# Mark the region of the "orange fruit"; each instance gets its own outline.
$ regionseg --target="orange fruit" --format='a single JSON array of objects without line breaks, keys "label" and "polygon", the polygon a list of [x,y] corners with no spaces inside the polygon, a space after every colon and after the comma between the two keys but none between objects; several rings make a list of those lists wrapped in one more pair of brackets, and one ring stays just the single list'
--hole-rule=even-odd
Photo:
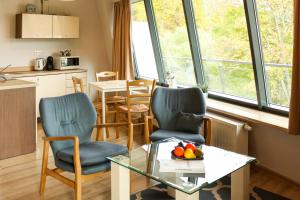
[{"label": "orange fruit", "polygon": [[174,151],[174,154],[179,157],[182,157],[184,155],[184,151],[183,147],[177,146]]}]

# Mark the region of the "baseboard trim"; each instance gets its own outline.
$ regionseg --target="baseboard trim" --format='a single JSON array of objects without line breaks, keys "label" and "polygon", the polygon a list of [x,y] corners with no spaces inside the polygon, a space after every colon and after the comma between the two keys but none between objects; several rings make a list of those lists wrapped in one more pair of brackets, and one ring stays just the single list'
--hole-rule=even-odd
[{"label": "baseboard trim", "polygon": [[270,172],[281,178],[286,180],[298,186],[299,188],[300,186],[300,182],[298,182],[279,173],[261,164],[258,164],[254,166]]}]

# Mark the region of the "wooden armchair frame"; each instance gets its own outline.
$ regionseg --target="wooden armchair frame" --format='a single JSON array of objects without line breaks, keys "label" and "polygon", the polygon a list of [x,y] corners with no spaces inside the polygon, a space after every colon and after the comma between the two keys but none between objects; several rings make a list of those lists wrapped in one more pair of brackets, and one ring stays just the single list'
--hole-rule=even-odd
[{"label": "wooden armchair frame", "polygon": [[[58,180],[67,185],[75,190],[75,200],[81,200],[82,194],[82,183],[86,182],[102,175],[107,171],[100,172],[92,174],[86,175],[82,175],[82,170],[80,158],[80,153],[79,138],[76,136],[61,136],[57,137],[43,137],[44,143],[43,155],[41,175],[40,183],[40,187],[39,191],[41,195],[45,192],[46,179],[48,175]],[[50,169],[48,168],[49,148],[50,142],[57,141],[65,141],[68,140],[72,140],[74,144],[74,152],[73,156],[74,162],[74,169],[75,179],[73,180],[66,177],[60,174],[65,171],[59,168]],[[125,126],[129,124],[125,123],[119,123],[117,124],[106,124],[94,125],[97,130],[108,127]],[[101,131],[97,131],[96,141],[101,141],[102,136],[100,135]]]},{"label": "wooden armchair frame", "polygon": [[[145,126],[144,125],[145,140],[148,145],[150,142],[150,136],[152,133],[154,129],[154,123],[153,125],[154,117],[152,116],[145,116],[144,120]],[[210,145],[211,143],[211,135],[212,137],[211,128],[211,119],[209,117],[205,116],[203,120],[204,120],[203,123],[204,127],[203,128],[203,135],[205,139],[205,143],[206,145]]]}]

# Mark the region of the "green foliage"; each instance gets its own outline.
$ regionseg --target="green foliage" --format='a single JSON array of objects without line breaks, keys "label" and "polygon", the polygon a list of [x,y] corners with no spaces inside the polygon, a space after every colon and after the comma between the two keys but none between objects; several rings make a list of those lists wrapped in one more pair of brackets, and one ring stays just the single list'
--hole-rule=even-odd
[{"label": "green foliage", "polygon": [[[243,1],[239,0],[192,0],[198,33],[205,74],[210,90],[227,94],[246,98],[256,100],[256,90],[248,34]],[[256,0],[261,34],[264,59],[266,66],[267,93],[271,103],[285,106],[289,105],[291,77],[291,68],[274,66],[277,64],[291,64],[292,60],[293,26],[293,0],[287,0],[283,1],[275,0]],[[184,13],[183,11],[182,0],[152,0],[160,40],[164,63],[167,71],[174,71],[177,82],[181,84],[194,85],[196,84],[193,64]],[[145,10],[143,2],[133,4],[132,9],[133,17],[134,21],[147,21],[144,13]]]},{"label": "green foliage", "polygon": [[205,84],[200,84],[196,85],[199,87],[197,88],[200,88],[203,93],[208,93],[208,88],[209,88],[207,83],[203,83]]}]

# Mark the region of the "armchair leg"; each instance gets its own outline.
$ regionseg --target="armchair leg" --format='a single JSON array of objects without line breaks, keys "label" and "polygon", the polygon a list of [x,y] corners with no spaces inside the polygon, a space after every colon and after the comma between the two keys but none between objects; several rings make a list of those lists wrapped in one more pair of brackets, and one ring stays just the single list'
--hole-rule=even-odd
[{"label": "armchair leg", "polygon": [[75,140],[74,143],[74,162],[75,180],[75,200],[81,200],[82,194],[82,171],[80,159],[79,141],[80,140]]},{"label": "armchair leg", "polygon": [[49,143],[48,141],[44,141],[43,157],[42,166],[41,174],[40,185],[40,191],[39,189],[40,194],[43,194],[45,190],[46,178],[47,177],[46,172],[48,164],[48,157],[49,147]]},{"label": "armchair leg", "polygon": [[128,145],[127,145],[129,150],[131,150],[133,145],[133,123],[129,123],[128,130]]},{"label": "armchair leg", "polygon": [[75,187],[75,200],[81,200],[82,190],[81,178],[78,179],[80,180],[76,180]]}]

